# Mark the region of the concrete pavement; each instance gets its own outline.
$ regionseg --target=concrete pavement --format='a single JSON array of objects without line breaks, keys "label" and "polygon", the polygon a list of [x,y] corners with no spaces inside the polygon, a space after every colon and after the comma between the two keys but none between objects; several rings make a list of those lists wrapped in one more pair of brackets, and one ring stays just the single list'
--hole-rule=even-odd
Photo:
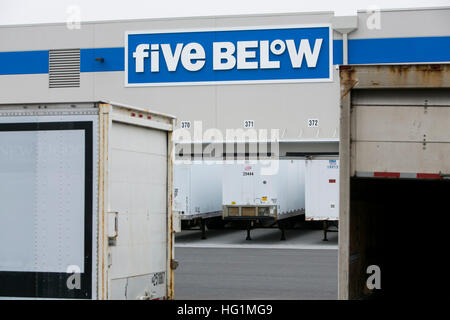
[{"label": "concrete pavement", "polygon": [[187,230],[177,235],[175,243],[175,257],[181,263],[175,273],[175,299],[273,299],[337,299],[337,233],[329,233],[330,242],[322,242],[322,232],[318,230],[286,230],[287,241],[280,241],[280,231],[276,229],[254,229],[252,233],[252,241],[245,241],[246,230],[209,230],[207,240],[200,240],[200,230]]}]

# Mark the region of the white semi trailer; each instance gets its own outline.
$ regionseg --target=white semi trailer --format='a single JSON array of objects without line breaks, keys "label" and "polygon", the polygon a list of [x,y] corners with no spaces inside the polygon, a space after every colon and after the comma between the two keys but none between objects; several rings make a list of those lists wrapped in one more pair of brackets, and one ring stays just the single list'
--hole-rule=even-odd
[{"label": "white semi trailer", "polygon": [[173,269],[176,265],[173,254],[172,208],[170,195],[172,175],[171,140],[174,118],[139,108],[111,103],[94,102],[90,103],[65,103],[0,105],[0,298],[138,299],[173,299]]},{"label": "white semi trailer", "polygon": [[223,218],[227,221],[244,221],[247,225],[247,240],[251,240],[250,233],[251,228],[255,226],[278,225],[282,232],[281,240],[285,240],[284,228],[295,218],[305,213],[305,189],[304,185],[305,165],[305,160],[285,160],[248,161],[242,164],[224,164],[223,193]]},{"label": "white semi trailer", "polygon": [[323,240],[327,242],[327,232],[337,232],[339,216],[339,159],[333,159],[321,160],[319,159],[308,159],[305,163],[305,221],[323,221],[323,226],[324,236]]},{"label": "white semi trailer", "polygon": [[205,226],[211,227],[218,225],[222,222],[222,186],[223,166],[215,163],[210,164],[203,161],[193,161],[192,163],[186,164],[174,164],[173,195],[173,210],[179,213],[181,221],[182,228],[188,228],[200,225],[202,233],[201,239],[206,239],[206,230]]}]

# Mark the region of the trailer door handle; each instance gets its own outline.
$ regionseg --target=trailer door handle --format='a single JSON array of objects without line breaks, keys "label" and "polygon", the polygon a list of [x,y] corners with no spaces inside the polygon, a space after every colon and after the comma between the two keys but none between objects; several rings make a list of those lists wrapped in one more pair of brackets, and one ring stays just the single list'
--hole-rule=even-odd
[{"label": "trailer door handle", "polygon": [[118,212],[108,212],[108,242],[110,246],[115,246],[117,241],[118,233]]}]

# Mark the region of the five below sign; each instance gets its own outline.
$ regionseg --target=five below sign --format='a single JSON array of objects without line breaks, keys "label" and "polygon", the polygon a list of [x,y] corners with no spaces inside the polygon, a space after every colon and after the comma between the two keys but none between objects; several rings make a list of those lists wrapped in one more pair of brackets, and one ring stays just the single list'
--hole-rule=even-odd
[{"label": "five below sign", "polygon": [[327,25],[302,27],[295,26],[270,29],[241,29],[183,32],[127,32],[125,40],[126,44],[125,57],[126,66],[125,79],[126,86],[184,85],[200,84],[240,83],[310,82],[315,81],[332,81],[332,44],[331,27]]}]

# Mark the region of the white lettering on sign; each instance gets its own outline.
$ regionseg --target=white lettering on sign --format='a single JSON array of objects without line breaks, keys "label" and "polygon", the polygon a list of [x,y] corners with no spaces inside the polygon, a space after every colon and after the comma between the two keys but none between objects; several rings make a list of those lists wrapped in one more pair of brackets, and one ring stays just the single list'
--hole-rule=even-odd
[{"label": "white lettering on sign", "polygon": [[308,39],[301,39],[298,51],[296,49],[294,40],[286,40],[286,43],[293,68],[300,68],[302,64],[303,58],[305,56],[308,68],[312,68],[316,66],[319,54],[323,39],[316,39],[314,46],[313,52],[312,53]]},{"label": "white lettering on sign", "polygon": [[188,43],[184,48],[182,52],[181,57],[182,63],[184,68],[189,71],[198,71],[204,66],[205,62],[205,50],[200,44],[196,43]]},{"label": "white lettering on sign", "polygon": [[[270,54],[277,55],[283,54],[287,49],[292,68],[301,68],[303,60],[306,60],[306,64],[308,68],[315,68],[318,60],[323,41],[321,38],[316,38],[312,50],[308,39],[300,39],[298,49],[293,39],[284,40],[278,39],[272,41],[266,40],[237,41],[236,45],[231,42],[213,42],[212,46],[213,48],[212,52],[213,70],[230,70],[235,68],[239,70],[272,69],[281,69],[281,60],[271,60]],[[135,73],[141,73],[145,72],[146,59],[150,58],[150,72],[160,72],[160,50],[162,51],[162,55],[168,71],[173,72],[177,70],[180,60],[183,68],[188,71],[193,72],[201,70],[205,65],[207,57],[204,48],[200,43],[192,42],[185,45],[182,43],[177,43],[174,48],[169,44],[154,44],[143,43],[137,45],[133,54],[135,61]],[[259,50],[259,62],[256,58]]]},{"label": "white lettering on sign", "polygon": [[260,68],[263,69],[279,69],[280,67],[280,61],[270,61],[269,57],[269,41],[261,41],[260,44],[260,49],[261,47],[260,54]]},{"label": "white lettering on sign", "polygon": [[172,54],[172,50],[169,44],[161,44],[161,47],[162,51],[167,67],[168,71],[172,72],[176,71],[181,54],[183,46],[183,44],[179,42],[176,46],[174,54],[173,52]]},{"label": "white lettering on sign", "polygon": [[237,44],[237,69],[258,69],[258,62],[256,61],[247,61],[247,59],[254,58],[256,58],[256,51],[254,50],[250,50],[248,49],[257,48],[258,46],[258,42],[256,41],[238,41]]},{"label": "white lettering on sign", "polygon": [[141,73],[144,72],[144,58],[146,58],[149,56],[148,52],[144,51],[149,49],[149,45],[147,44],[139,44],[136,48],[135,52],[133,54],[133,58],[135,58],[136,62],[136,71],[137,73]]},{"label": "white lettering on sign", "polygon": [[229,42],[213,42],[213,70],[229,70],[234,68],[236,64],[236,59],[233,54],[235,53],[235,47],[233,43]]},{"label": "white lettering on sign", "polygon": [[159,44],[152,44],[151,47],[151,72],[159,72]]}]

